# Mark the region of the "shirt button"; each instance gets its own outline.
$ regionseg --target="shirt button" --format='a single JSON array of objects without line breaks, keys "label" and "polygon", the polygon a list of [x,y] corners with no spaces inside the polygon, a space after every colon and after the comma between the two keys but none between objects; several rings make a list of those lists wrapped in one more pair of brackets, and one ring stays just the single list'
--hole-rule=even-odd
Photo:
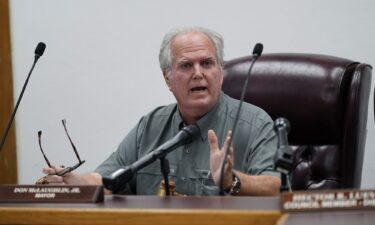
[{"label": "shirt button", "polygon": [[185,182],[186,182],[186,177],[182,177],[181,180]]},{"label": "shirt button", "polygon": [[190,149],[188,147],[185,152],[188,154],[190,153]]}]

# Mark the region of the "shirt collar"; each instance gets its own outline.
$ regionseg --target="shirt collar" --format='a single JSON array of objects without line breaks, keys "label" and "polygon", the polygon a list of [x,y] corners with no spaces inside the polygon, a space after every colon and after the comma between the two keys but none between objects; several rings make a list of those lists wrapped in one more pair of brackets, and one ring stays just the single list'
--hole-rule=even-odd
[{"label": "shirt collar", "polygon": [[196,122],[200,129],[202,141],[203,141],[207,139],[208,131],[209,129],[213,129],[215,124],[213,121],[217,121],[217,119],[216,119],[219,115],[219,113],[221,110],[223,103],[225,97],[223,92],[221,92],[218,101],[213,108],[200,119]]},{"label": "shirt collar", "polygon": [[[200,130],[200,136],[202,140],[203,141],[207,139],[207,134],[209,129],[212,129],[214,125],[213,121],[217,121],[216,118],[217,118],[222,107],[221,106],[223,101],[225,101],[225,93],[221,92],[219,97],[219,101],[215,104],[213,108],[200,119],[196,122]],[[179,130],[181,130],[186,125],[182,119],[179,110],[176,110],[174,121],[175,127]]]}]

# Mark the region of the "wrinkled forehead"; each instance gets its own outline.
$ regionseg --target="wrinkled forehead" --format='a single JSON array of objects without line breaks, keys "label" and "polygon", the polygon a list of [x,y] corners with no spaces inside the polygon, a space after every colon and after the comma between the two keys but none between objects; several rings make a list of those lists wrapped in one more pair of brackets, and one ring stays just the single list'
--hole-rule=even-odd
[{"label": "wrinkled forehead", "polygon": [[212,56],[216,58],[216,51],[214,43],[212,41],[206,34],[198,32],[189,32],[177,35],[171,42],[171,51],[172,61],[173,61],[182,56],[187,56],[191,55],[198,54],[206,55],[206,57],[212,57]]}]

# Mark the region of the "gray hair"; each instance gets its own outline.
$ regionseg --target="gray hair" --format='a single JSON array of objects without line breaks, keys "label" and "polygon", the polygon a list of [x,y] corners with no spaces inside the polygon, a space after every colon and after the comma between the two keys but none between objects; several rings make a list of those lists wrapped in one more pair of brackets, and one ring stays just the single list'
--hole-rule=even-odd
[{"label": "gray hair", "polygon": [[223,65],[224,49],[223,51],[224,46],[224,42],[222,36],[216,32],[208,29],[207,28],[197,27],[186,27],[188,28],[184,28],[174,29],[168,32],[164,37],[160,48],[159,57],[160,68],[164,71],[170,69],[172,65],[172,58],[171,43],[173,40],[177,35],[192,32],[197,32],[205,34],[212,42],[214,44],[216,52],[216,57],[220,65]]}]

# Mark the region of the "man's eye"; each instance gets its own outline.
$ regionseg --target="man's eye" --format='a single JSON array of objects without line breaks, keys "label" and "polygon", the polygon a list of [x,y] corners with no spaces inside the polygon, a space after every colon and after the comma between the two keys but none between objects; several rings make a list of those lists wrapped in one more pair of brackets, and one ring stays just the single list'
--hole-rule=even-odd
[{"label": "man's eye", "polygon": [[185,69],[190,69],[191,68],[191,64],[189,63],[183,63],[185,64],[181,64],[180,67],[182,69],[187,70]]},{"label": "man's eye", "polygon": [[201,65],[205,67],[211,66],[213,63],[211,60],[205,60],[203,61],[202,61]]}]

